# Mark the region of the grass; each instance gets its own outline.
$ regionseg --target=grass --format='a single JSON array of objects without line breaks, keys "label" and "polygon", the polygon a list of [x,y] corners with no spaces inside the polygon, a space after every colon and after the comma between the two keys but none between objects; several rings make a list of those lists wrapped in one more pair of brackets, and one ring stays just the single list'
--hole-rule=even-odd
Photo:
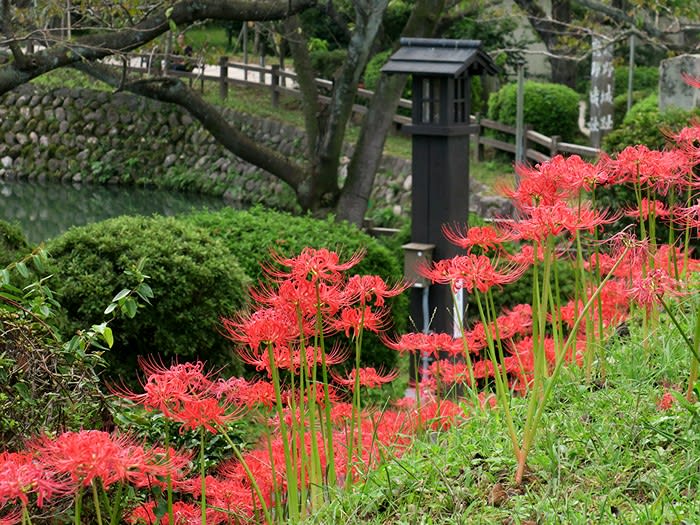
[{"label": "grass", "polygon": [[[347,525],[492,524],[657,524],[681,524],[700,523],[700,508],[696,501],[700,480],[700,406],[677,403],[665,412],[656,407],[666,385],[681,385],[687,373],[688,355],[679,335],[667,324],[657,331],[644,351],[640,331],[632,321],[630,338],[609,341],[609,376],[605,385],[586,384],[579,370],[574,368],[560,385],[546,415],[535,450],[531,453],[529,476],[521,488],[512,483],[515,461],[497,411],[473,416],[448,432],[429,434],[418,440],[409,454],[390,462],[369,476],[354,494],[337,498],[308,523],[343,523]],[[514,399],[513,409],[522,415],[524,407],[523,399]]]}]

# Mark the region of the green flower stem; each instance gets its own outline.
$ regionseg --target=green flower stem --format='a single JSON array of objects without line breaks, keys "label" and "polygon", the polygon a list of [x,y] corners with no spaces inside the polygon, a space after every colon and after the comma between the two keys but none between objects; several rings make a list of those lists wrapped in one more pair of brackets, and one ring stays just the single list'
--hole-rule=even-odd
[{"label": "green flower stem", "polygon": [[82,484],[79,484],[76,494],[75,501],[75,506],[74,525],[81,525],[81,521],[82,499],[83,493]]},{"label": "green flower stem", "polygon": [[326,463],[327,469],[326,482],[329,487],[335,487],[337,483],[337,477],[334,454],[334,443],[331,412],[330,393],[325,350],[325,339],[323,333],[321,310],[320,288],[317,282],[315,288],[317,310],[316,327],[316,337],[315,346],[321,350],[321,365],[324,399],[324,404],[326,451]]},{"label": "green flower stem", "polygon": [[[463,345],[463,352],[467,366],[469,377],[469,388],[468,390],[473,404],[477,410],[480,410],[480,403],[478,397],[477,385],[475,380],[472,361],[470,355],[466,333],[463,311],[459,308],[455,308],[458,324]],[[450,289],[453,305],[457,305],[458,303],[455,291],[453,289],[450,285]],[[418,406],[419,414],[420,412],[420,406]]]},{"label": "green flower stem", "polygon": [[549,398],[556,383],[567,353],[571,345],[575,341],[578,328],[581,322],[604,286],[612,276],[622,262],[630,248],[628,245],[624,250],[606,276],[586,303],[576,319],[562,350],[556,361],[551,376],[547,382],[541,399],[538,401],[531,398],[523,433],[523,441],[516,474],[516,483],[521,484],[523,478],[528,455],[534,442],[538,427]]},{"label": "green flower stem", "polygon": [[678,322],[675,315],[660,295],[657,295],[658,299],[663,308],[670,318],[684,340],[696,362],[700,363],[700,353],[697,348],[699,344],[697,336],[700,334],[700,312],[697,313],[697,316],[695,328],[695,344],[690,340]]},{"label": "green flower stem", "polygon": [[94,480],[90,483],[91,489],[95,510],[97,525],[102,525],[101,508],[99,500],[99,496],[96,484]]},{"label": "green flower stem", "polygon": [[364,321],[364,303],[361,305],[362,311],[359,330],[355,338],[355,372],[353,392],[352,413],[350,429],[350,445],[348,449],[347,468],[345,483],[345,488],[347,492],[352,484],[352,471],[354,463],[355,445],[355,433],[356,437],[358,458],[362,457],[361,409],[360,386],[360,376],[359,372],[360,368],[361,353]]},{"label": "green flower stem", "polygon": [[295,523],[299,521],[299,502],[298,498],[297,473],[291,455],[289,439],[287,431],[287,426],[284,420],[284,413],[281,395],[279,372],[276,366],[272,344],[268,343],[267,348],[276,402],[276,409],[280,424],[280,431],[282,439],[284,452],[287,484],[287,493],[288,509],[290,521]]},{"label": "green flower stem", "polygon": [[[237,446],[226,433],[223,428],[219,427],[221,434],[232,449],[237,459],[244,469],[253,489],[259,500],[262,509],[266,524],[272,524],[273,522],[263,495],[255,478]],[[297,521],[293,521],[293,523],[299,522],[297,517]],[[280,520],[283,518],[280,514]],[[288,480],[288,488],[289,486],[289,478]],[[291,514],[291,506],[290,508],[290,516]],[[296,479],[295,474],[294,477]]]},{"label": "green flower stem", "polygon": [[200,428],[200,467],[201,489],[201,500],[200,504],[201,512],[201,524],[206,525],[206,494],[205,449],[206,430],[202,425]]},{"label": "green flower stem", "polygon": [[494,366],[494,377],[497,401],[500,403],[504,413],[508,434],[510,438],[516,458],[520,456],[520,449],[518,436],[510,409],[509,391],[503,383],[502,371],[496,355],[495,349],[488,322],[480,297],[481,293],[476,290],[475,295],[481,320],[484,324],[487,343],[487,348],[489,352],[489,356]]}]

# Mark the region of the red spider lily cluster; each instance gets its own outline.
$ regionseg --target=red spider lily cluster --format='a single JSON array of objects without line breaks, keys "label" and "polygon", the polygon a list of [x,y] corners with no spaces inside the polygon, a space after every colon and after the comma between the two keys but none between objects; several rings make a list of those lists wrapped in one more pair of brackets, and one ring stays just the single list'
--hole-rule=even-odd
[{"label": "red spider lily cluster", "polygon": [[[260,375],[255,379],[213,377],[201,362],[165,365],[144,359],[140,363],[144,373],[143,392],[114,389],[118,396],[200,434],[199,470],[194,452],[146,445],[127,435],[85,430],[32,439],[24,452],[0,452],[0,523],[29,523],[30,509],[73,498],[78,523],[82,493],[92,489],[98,511],[100,498],[130,485],[137,493],[122,518],[130,524],[296,522],[323,503],[333,489],[348,486],[385,460],[405,453],[417,431],[446,429],[468,410],[501,409],[518,463],[517,481],[521,480],[541,415],[562,365],[583,366],[590,381],[595,362],[598,374],[605,374],[604,339],[637,311],[645,329],[653,324],[668,297],[690,296],[689,277],[700,268],[700,262],[691,256],[690,241],[699,229],[700,123],[670,135],[677,146],[660,152],[638,145],[592,164],[576,156],[558,157],[533,167],[518,165],[519,186],[502,190],[515,202],[519,218],[500,220],[496,225],[476,228],[448,225],[443,233],[465,253],[420,269],[435,285],[468,292],[475,300],[478,313],[462,324],[460,337],[442,333],[409,333],[387,337],[388,301],[405,290],[406,284],[389,285],[377,276],[347,276],[363,255],[358,252],[345,261],[334,251],[307,248],[295,258],[275,254],[266,269],[269,281],[251,293],[257,308],[222,322],[226,336],[235,343],[242,360]],[[361,366],[362,338],[367,331],[379,334],[387,347],[402,354],[427,354],[432,361],[419,385],[417,400],[403,399],[390,409],[378,410],[366,405],[362,393],[395,380],[399,372]],[[206,436],[218,435],[228,440],[227,427],[250,410],[264,420],[267,430],[260,443],[243,451],[229,440],[234,456],[207,471],[203,455]],[[521,278],[528,271],[532,276],[532,302],[497,312],[492,292]],[[599,209],[595,202],[602,192],[616,184],[633,188],[637,207],[615,212]],[[528,396],[527,418],[519,435],[509,410],[511,395]],[[557,264],[568,261],[574,270],[574,296],[561,298]],[[637,221],[635,236],[625,232],[606,237],[605,229],[626,216]],[[468,404],[441,399],[440,394],[456,386],[472,395]],[[669,226],[668,242],[656,238],[657,220]],[[669,409],[675,398],[668,392],[659,400],[659,409]],[[698,377],[696,347],[687,391]],[[347,346],[327,343],[332,335],[347,338]]]}]

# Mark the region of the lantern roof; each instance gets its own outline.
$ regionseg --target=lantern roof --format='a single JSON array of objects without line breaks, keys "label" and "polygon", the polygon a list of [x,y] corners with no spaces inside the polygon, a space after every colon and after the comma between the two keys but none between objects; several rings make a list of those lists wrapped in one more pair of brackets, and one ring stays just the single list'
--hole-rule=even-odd
[{"label": "lantern roof", "polygon": [[487,73],[493,75],[498,73],[499,69],[490,57],[481,48],[481,41],[473,40],[433,39],[423,38],[400,38],[401,47],[392,55],[381,71],[388,74],[419,74],[423,76],[442,76],[459,77],[467,71],[476,74]]}]

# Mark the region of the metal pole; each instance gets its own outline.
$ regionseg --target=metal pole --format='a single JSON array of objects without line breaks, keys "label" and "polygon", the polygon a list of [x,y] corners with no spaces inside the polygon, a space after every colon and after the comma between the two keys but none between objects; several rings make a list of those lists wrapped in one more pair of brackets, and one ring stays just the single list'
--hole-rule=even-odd
[{"label": "metal pole", "polygon": [[515,134],[516,145],[515,160],[516,164],[521,164],[525,162],[524,147],[524,67],[525,63],[522,59],[517,62],[517,87],[516,110],[516,136]]},{"label": "metal pole", "polygon": [[629,112],[631,108],[633,100],[633,82],[634,76],[635,54],[635,36],[633,33],[630,37],[629,66],[628,71],[628,77],[627,100],[627,112]]}]

